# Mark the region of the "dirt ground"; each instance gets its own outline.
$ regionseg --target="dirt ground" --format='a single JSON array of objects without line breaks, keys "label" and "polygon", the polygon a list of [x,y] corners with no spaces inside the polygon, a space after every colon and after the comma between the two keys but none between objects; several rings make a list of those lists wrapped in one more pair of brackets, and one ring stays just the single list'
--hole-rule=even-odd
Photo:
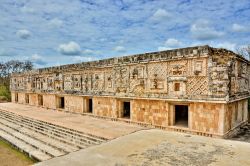
[{"label": "dirt ground", "polygon": [[15,149],[10,145],[4,141],[0,139],[0,165],[3,166],[25,166],[34,164],[35,161],[30,159],[30,158],[22,153]]}]

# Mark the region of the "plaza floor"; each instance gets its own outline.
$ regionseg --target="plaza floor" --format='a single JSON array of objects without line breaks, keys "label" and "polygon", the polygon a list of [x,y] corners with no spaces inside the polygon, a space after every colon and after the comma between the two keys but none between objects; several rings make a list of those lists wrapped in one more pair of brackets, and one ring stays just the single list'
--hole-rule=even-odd
[{"label": "plaza floor", "polygon": [[114,121],[102,119],[84,115],[68,113],[45,108],[27,105],[12,103],[0,103],[0,109],[16,113],[17,114],[31,118],[44,121],[61,126],[80,131],[86,133],[101,137],[103,137],[107,139],[113,139],[142,129],[144,128],[137,125],[128,124],[124,122]]},{"label": "plaza floor", "polygon": [[249,156],[250,152],[250,143],[228,140],[205,137],[201,136],[189,135],[182,133],[170,132],[154,129],[149,130],[143,130],[124,136],[118,138],[105,143],[75,152],[71,153],[67,155],[49,160],[36,164],[38,166],[54,166],[58,165],[63,166],[72,165],[77,166],[83,165],[100,166],[104,165],[109,166],[125,166],[129,165],[142,166],[159,166],[166,165],[173,166],[171,165],[180,166],[186,165],[199,166],[211,165],[230,166],[234,166],[238,165],[243,166],[250,166],[250,160]]}]

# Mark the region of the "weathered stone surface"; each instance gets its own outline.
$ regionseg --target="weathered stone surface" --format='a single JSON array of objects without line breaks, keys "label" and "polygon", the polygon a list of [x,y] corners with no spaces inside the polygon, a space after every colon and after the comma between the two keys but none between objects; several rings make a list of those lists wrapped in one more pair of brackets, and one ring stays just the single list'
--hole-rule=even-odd
[{"label": "weathered stone surface", "polygon": [[97,166],[103,163],[108,166],[121,165],[134,165],[138,166],[141,165],[160,166],[158,165],[171,166],[176,165],[180,166],[187,165],[198,166],[203,165],[220,166],[237,165],[246,166],[250,165],[249,152],[250,154],[250,144],[245,142],[209,138],[198,136],[193,136],[185,134],[172,132],[165,132],[153,129],[154,130],[144,130],[124,136],[100,145],[92,147],[60,157],[36,164],[38,166],[58,166],[56,165],[64,166],[73,165],[77,166],[86,165]]},{"label": "weathered stone surface", "polygon": [[[188,129],[193,132],[201,132],[218,135],[228,135],[235,127],[239,126],[246,121],[247,108],[240,103],[247,103],[246,98],[250,96],[250,65],[249,61],[230,51],[223,49],[218,49],[207,46],[194,47],[122,57],[106,59],[97,61],[39,69],[24,73],[16,73],[12,75],[11,80],[12,101],[25,104],[36,105],[44,107],[78,113],[84,113],[88,112],[98,116],[103,116],[113,118],[124,118],[125,109],[129,110],[128,118],[132,121],[145,123],[163,127],[170,126],[175,126],[176,105],[186,105],[188,108]],[[232,118],[235,112],[244,112],[243,118],[239,119],[234,126]],[[124,103],[129,102],[130,104],[129,108],[125,108]],[[233,108],[232,105],[241,105]]]}]

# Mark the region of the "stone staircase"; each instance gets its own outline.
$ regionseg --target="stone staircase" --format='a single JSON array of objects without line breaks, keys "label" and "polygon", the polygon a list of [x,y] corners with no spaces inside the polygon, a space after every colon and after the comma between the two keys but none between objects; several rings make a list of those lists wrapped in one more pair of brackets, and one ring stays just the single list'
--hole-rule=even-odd
[{"label": "stone staircase", "polygon": [[10,112],[4,110],[0,110],[0,138],[3,138],[22,151],[26,153],[31,157],[39,161],[42,161],[50,159],[54,157],[60,156],[85,148],[105,142],[107,139],[80,132],[75,130],[56,125],[42,121],[23,116]]}]

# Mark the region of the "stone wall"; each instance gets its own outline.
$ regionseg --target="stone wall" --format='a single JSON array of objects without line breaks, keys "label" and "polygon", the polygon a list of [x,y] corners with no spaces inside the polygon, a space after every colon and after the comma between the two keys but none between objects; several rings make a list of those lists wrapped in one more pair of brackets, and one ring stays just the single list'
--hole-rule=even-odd
[{"label": "stone wall", "polygon": [[76,96],[69,95],[65,96],[65,111],[68,111],[78,113],[83,113],[84,105],[84,98],[79,96]]},{"label": "stone wall", "polygon": [[[209,52],[210,47],[195,47],[193,48],[189,48],[172,51],[153,53],[143,55],[139,55],[114,59],[113,64],[109,61],[105,61],[111,64],[103,64],[104,61],[95,62],[90,63],[95,65],[92,66],[85,63],[73,69],[73,65],[67,68],[63,66],[57,70],[53,70],[49,68],[42,69],[20,74],[12,74],[11,85],[11,91],[21,91],[37,93],[56,94],[88,95],[103,96],[130,97],[136,98],[140,97],[153,98],[161,98],[204,99],[208,99],[209,91],[208,72],[207,68]],[[130,59],[128,62],[126,58]]]},{"label": "stone wall", "polygon": [[93,100],[93,113],[96,115],[109,117],[113,117],[117,118],[118,117],[119,105],[119,101],[117,99],[108,97],[94,97]]},{"label": "stone wall", "polygon": [[[247,99],[242,100],[229,103],[216,103],[194,102],[180,102],[161,100],[137,99],[107,97],[94,97],[67,95],[61,95],[43,94],[43,104],[39,105],[38,99],[41,94],[29,93],[18,93],[18,103],[22,104],[26,104],[26,98],[28,94],[30,105],[42,106],[42,107],[75,113],[89,113],[89,99],[92,99],[93,103],[93,115],[111,118],[125,118],[134,122],[140,122],[156,126],[169,127],[183,127],[175,125],[175,105],[184,105],[188,106],[188,124],[185,128],[192,131],[196,131],[218,135],[222,135],[240,125],[248,119],[248,104]],[[130,102],[130,117],[123,117],[123,110],[124,112],[123,103],[126,102]],[[65,108],[58,108],[58,101],[59,97],[64,97],[65,103]],[[12,93],[13,100],[15,101],[16,93]]]},{"label": "stone wall", "polygon": [[15,92],[11,92],[11,100],[12,102],[16,102],[16,93]]},{"label": "stone wall", "polygon": [[236,127],[242,123],[243,122],[247,121],[248,117],[248,103],[247,99],[242,100],[238,101],[237,101],[227,104],[225,115],[225,127],[224,132],[226,132]]},{"label": "stone wall", "polygon": [[168,126],[168,112],[169,112],[168,108],[168,104],[166,101],[152,100],[142,100],[136,99],[132,101],[132,103],[131,120],[133,121],[142,122],[158,126]]},{"label": "stone wall", "polygon": [[18,103],[23,104],[27,103],[25,101],[25,93],[18,93]]},{"label": "stone wall", "polygon": [[48,94],[44,94],[43,97],[43,105],[45,108],[49,108],[56,109],[56,103],[55,105],[56,101],[56,96],[54,95]]},{"label": "stone wall", "polygon": [[195,47],[193,48],[186,48],[175,51],[170,51],[145,54],[144,56],[138,55],[109,60],[102,60],[98,62],[87,63],[63,66],[59,68],[48,68],[36,70],[30,72],[18,74],[13,74],[11,80],[11,90],[14,91],[34,93],[81,95],[109,96],[139,98],[148,98],[155,99],[160,98],[164,99],[169,98],[173,98],[195,100],[232,100],[250,95],[249,74],[250,67],[249,62],[233,53],[223,49],[216,49],[208,47]]},{"label": "stone wall", "polygon": [[38,95],[34,93],[30,93],[29,96],[29,104],[31,105],[38,106]]},{"label": "stone wall", "polygon": [[224,124],[223,115],[225,107],[225,105],[224,104],[212,103],[194,103],[190,104],[190,122],[191,122],[189,127],[194,130],[195,130],[212,133],[219,133],[223,134],[223,122]]}]

